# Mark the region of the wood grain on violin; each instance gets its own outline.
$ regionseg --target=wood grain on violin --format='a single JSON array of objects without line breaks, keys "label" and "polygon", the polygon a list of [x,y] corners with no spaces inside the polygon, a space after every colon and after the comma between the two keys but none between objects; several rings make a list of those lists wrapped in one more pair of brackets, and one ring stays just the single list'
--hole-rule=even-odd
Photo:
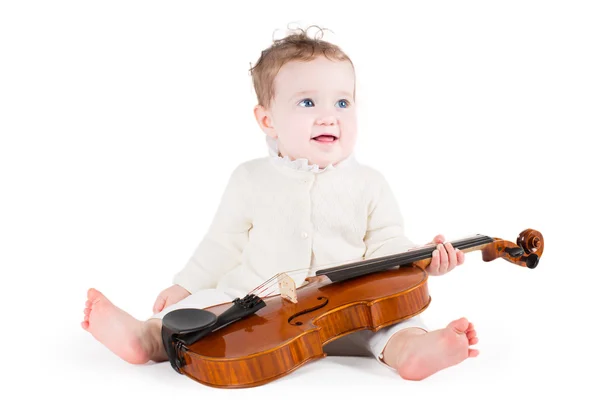
[{"label": "wood grain on violin", "polygon": [[[251,293],[243,299],[198,310],[174,310],[163,318],[163,342],[174,369],[205,385],[224,388],[237,388],[261,385],[288,374],[308,362],[325,356],[323,346],[331,341],[358,330],[369,329],[375,331],[423,312],[431,302],[427,286],[428,273],[424,270],[431,260],[433,245],[394,255],[351,263],[318,271],[315,276],[307,278],[304,285],[296,289],[294,302],[277,295],[260,299]],[[529,229],[520,233],[516,244],[502,239],[479,235],[453,242],[453,246],[467,252],[481,249],[484,262],[500,258],[524,267],[535,268],[543,251],[543,237],[539,232]]]}]

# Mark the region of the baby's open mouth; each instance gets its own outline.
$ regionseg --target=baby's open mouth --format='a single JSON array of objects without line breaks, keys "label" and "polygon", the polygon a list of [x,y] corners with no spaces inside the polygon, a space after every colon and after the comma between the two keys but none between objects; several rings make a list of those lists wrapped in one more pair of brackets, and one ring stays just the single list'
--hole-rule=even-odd
[{"label": "baby's open mouth", "polygon": [[326,142],[333,142],[339,139],[335,136],[333,135],[322,135],[312,138],[312,140],[325,143]]}]

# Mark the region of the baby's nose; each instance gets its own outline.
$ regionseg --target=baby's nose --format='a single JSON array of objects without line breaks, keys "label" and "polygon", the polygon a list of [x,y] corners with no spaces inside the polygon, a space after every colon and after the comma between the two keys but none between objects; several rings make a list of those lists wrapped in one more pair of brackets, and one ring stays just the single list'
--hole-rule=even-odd
[{"label": "baby's nose", "polygon": [[328,116],[326,117],[322,117],[317,119],[317,121],[316,121],[318,125],[334,125],[338,122],[337,121],[336,117],[332,116]]}]

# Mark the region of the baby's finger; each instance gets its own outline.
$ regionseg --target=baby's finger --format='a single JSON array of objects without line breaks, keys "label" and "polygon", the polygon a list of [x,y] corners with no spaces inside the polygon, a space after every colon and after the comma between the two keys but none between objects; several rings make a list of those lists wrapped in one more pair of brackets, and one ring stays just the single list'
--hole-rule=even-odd
[{"label": "baby's finger", "polygon": [[153,307],[153,312],[156,313],[161,312],[164,307],[166,300],[160,296],[159,296],[156,301]]},{"label": "baby's finger", "polygon": [[459,250],[456,251],[457,261],[457,265],[461,265],[463,264],[465,260],[465,256],[464,252],[463,252]]},{"label": "baby's finger", "polygon": [[429,266],[429,270],[430,274],[435,275],[439,274],[440,259],[439,254],[439,250],[435,249],[432,253],[431,261]]},{"label": "baby's finger", "polygon": [[450,242],[448,242],[444,245],[447,252],[448,258],[448,270],[452,270],[457,264],[457,261],[456,252],[454,248]]},{"label": "baby's finger", "polygon": [[435,236],[431,243],[436,244],[440,243],[444,243],[445,239],[445,237],[441,234],[439,234]]},{"label": "baby's finger", "polygon": [[440,258],[440,265],[439,269],[442,274],[447,272],[448,268],[448,264],[449,260],[448,259],[448,255],[444,245],[440,244],[438,244],[437,249],[439,250]]},{"label": "baby's finger", "polygon": [[172,296],[171,297],[167,297],[165,302],[163,306],[163,308],[164,308],[173,304],[177,302]]}]

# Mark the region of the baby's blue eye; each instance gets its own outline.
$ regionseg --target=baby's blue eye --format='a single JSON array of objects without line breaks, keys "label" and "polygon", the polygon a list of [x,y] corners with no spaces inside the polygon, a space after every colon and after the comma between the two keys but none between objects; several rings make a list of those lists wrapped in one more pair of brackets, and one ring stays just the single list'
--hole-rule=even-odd
[{"label": "baby's blue eye", "polygon": [[[303,106],[304,107],[314,107],[314,104],[312,100],[310,99],[304,99],[300,101],[299,105]],[[309,105],[304,106],[301,104],[307,104],[304,102],[308,102],[311,104]]]},{"label": "baby's blue eye", "polygon": [[349,106],[349,102],[347,100],[343,99],[341,100],[339,100],[337,104],[340,104],[340,107],[343,108],[347,108]]}]

